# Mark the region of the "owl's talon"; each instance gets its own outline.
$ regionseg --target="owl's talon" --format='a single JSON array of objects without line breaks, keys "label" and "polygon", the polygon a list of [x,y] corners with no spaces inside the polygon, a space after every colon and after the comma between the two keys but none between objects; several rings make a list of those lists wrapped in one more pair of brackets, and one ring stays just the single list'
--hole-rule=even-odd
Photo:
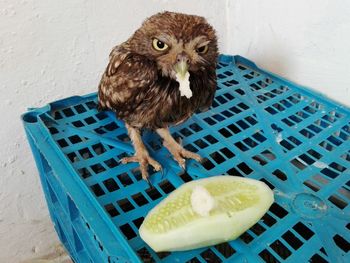
[{"label": "owl's talon", "polygon": [[160,171],[162,170],[162,166],[156,161],[148,155],[142,154],[138,154],[140,155],[135,155],[130,157],[126,157],[122,158],[119,162],[123,164],[126,164],[132,162],[139,162],[142,178],[142,179],[146,180],[151,186],[150,180],[149,182],[148,165],[151,165],[155,171]]}]

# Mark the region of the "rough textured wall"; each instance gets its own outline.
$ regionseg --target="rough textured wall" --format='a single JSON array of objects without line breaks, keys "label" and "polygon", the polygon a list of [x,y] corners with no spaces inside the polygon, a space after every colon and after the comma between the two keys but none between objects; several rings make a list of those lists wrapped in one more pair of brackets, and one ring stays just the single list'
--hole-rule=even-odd
[{"label": "rough textured wall", "polygon": [[227,44],[229,53],[240,54],[253,60],[259,65],[283,76],[320,92],[344,104],[350,105],[350,1],[342,0],[322,0],[318,1],[306,0],[281,1],[277,0],[262,1],[257,0],[237,0],[227,1],[228,35],[228,40]]},{"label": "rough textured wall", "polygon": [[221,36],[221,44],[225,43],[225,1],[169,1],[161,0],[145,1],[129,0],[107,1],[63,0],[57,1],[35,0],[1,0],[0,5],[0,119],[0,148],[0,262],[12,263],[50,253],[58,242],[49,219],[38,176],[20,120],[20,115],[29,107],[38,107],[47,104],[48,102],[73,95],[85,94],[95,91],[101,74],[107,64],[108,54],[113,46],[125,40],[141,23],[146,17],[163,10],[181,11],[206,16],[218,30]]}]

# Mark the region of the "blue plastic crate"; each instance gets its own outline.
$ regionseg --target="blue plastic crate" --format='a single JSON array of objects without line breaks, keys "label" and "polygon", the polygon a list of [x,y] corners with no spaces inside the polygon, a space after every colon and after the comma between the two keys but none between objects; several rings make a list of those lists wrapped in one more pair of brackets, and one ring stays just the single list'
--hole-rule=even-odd
[{"label": "blue plastic crate", "polygon": [[[42,108],[31,110],[22,116],[25,128],[39,171],[51,217],[58,235],[75,262],[301,262],[350,262],[350,176],[350,110],[304,88],[258,68],[255,64],[239,56],[221,56],[217,71],[218,79],[218,88],[213,106],[208,112],[197,114],[185,123],[172,129],[173,136],[182,138],[184,147],[207,158],[203,165],[189,160],[186,173],[182,171],[162,146],[159,138],[155,133],[147,132],[143,136],[151,154],[160,162],[166,171],[165,175],[151,172],[152,189],[142,179],[136,163],[123,165],[117,162],[124,156],[132,154],[133,150],[127,136],[123,123],[110,112],[96,112],[96,94],[69,98],[54,102]],[[173,190],[185,182],[198,178],[227,173],[256,179],[266,182],[275,192],[275,202],[268,213],[255,225],[237,240],[219,245],[184,252],[168,253],[156,253],[141,240],[138,234],[138,228],[147,212]]]}]

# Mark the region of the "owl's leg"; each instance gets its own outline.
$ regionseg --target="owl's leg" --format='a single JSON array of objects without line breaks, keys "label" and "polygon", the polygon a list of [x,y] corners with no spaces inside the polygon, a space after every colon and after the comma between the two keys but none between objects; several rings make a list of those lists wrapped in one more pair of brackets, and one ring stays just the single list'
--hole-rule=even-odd
[{"label": "owl's leg", "polygon": [[203,161],[202,160],[201,156],[195,153],[189,151],[183,148],[172,136],[168,128],[160,128],[162,129],[157,129],[157,133],[162,137],[164,141],[163,143],[164,145],[169,151],[173,156],[174,158],[179,164],[184,170],[185,168],[185,158],[189,158],[197,160],[199,162]]},{"label": "owl's leg", "polygon": [[149,164],[153,167],[155,171],[160,171],[162,167],[159,163],[152,158],[150,156],[143,142],[141,137],[140,130],[132,127],[126,123],[126,127],[128,131],[129,136],[133,144],[135,151],[135,152],[134,156],[130,157],[125,157],[121,159],[121,163],[125,164],[131,162],[139,162],[142,176],[143,179],[147,181],[149,176],[147,169]]}]

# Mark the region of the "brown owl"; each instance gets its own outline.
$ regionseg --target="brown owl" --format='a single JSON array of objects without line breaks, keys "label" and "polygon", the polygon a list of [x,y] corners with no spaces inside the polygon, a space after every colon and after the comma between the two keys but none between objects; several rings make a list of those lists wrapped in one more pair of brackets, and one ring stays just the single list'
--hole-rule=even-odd
[{"label": "brown owl", "polygon": [[192,158],[200,162],[201,156],[184,149],[171,135],[168,128],[172,125],[176,125],[185,121],[197,110],[206,110],[211,106],[216,88],[216,76],[215,72],[218,54],[217,39],[215,31],[203,17],[170,12],[163,12],[154,15],[147,19],[137,31],[125,42],[113,48],[110,54],[110,60],[99,85],[98,96],[99,101],[98,105],[100,110],[109,109],[115,112],[117,117],[124,121],[135,150],[135,155],[131,157],[126,157],[121,160],[122,163],[139,162],[143,179],[148,180],[147,165],[151,165],[156,171],[162,170],[160,164],[151,157],[142,141],[141,134],[141,129],[146,128],[156,131],[164,141],[164,145],[170,152],[181,167],[185,168],[185,158]]}]

